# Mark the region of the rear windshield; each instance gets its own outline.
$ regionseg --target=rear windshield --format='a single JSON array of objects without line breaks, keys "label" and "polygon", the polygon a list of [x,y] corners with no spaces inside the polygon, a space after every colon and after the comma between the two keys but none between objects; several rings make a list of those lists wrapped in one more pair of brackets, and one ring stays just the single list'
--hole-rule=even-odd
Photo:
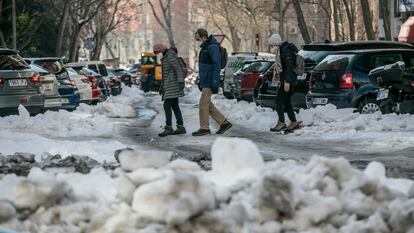
[{"label": "rear windshield", "polygon": [[75,72],[77,71],[72,68],[66,68],[69,74],[69,75],[73,76],[71,75],[76,75],[79,73]]},{"label": "rear windshield", "polygon": [[93,70],[87,68],[83,68],[84,71],[91,75],[95,76],[99,76],[101,74],[99,74]]},{"label": "rear windshield", "polygon": [[259,73],[266,71],[267,67],[268,68],[270,64],[269,62],[255,62],[253,63],[249,66],[247,67],[246,72],[261,72]]},{"label": "rear windshield", "polygon": [[352,54],[343,54],[339,55],[330,55],[327,57],[316,66],[315,70],[320,70],[318,71],[327,70],[347,70],[345,69],[349,66],[351,59],[356,55]]},{"label": "rear windshield", "polygon": [[30,64],[30,68],[34,71],[40,74],[41,75],[48,75],[49,73],[48,71],[39,66],[34,64]]},{"label": "rear windshield", "polygon": [[26,62],[17,54],[0,54],[0,70],[15,70],[30,69],[30,68]]},{"label": "rear windshield", "polygon": [[311,60],[315,62],[315,63],[319,63],[320,62],[325,58],[331,53],[333,52],[329,51],[315,51],[305,50],[301,50],[300,52],[299,50],[299,55],[300,55],[305,58],[303,59],[310,60]]},{"label": "rear windshield", "polygon": [[53,74],[59,74],[65,72],[65,69],[63,65],[60,61],[45,61],[39,60],[41,61],[35,61],[35,64],[37,64],[41,66],[49,72]]}]

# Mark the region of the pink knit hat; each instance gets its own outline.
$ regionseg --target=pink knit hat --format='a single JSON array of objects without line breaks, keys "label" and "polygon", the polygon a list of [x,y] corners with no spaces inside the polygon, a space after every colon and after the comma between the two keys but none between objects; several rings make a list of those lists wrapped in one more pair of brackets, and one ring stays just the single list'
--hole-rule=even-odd
[{"label": "pink knit hat", "polygon": [[153,50],[156,54],[158,52],[163,53],[169,49],[165,46],[165,45],[161,43],[158,43],[153,46]]}]

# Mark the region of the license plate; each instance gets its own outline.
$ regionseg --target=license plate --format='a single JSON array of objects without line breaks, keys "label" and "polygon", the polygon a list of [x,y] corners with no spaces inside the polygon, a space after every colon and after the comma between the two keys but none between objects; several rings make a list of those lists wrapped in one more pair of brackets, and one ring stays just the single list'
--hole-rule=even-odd
[{"label": "license plate", "polygon": [[298,80],[306,80],[307,74],[308,73],[304,73],[302,76],[298,76]]},{"label": "license plate", "polygon": [[43,86],[46,91],[49,91],[53,89],[53,85],[51,84],[44,84]]},{"label": "license plate", "polygon": [[61,103],[66,104],[70,103],[68,102],[70,101],[66,98],[62,98],[61,101]]},{"label": "license plate", "polygon": [[14,80],[9,80],[9,86],[13,87],[22,86],[26,86],[27,84],[27,80],[25,79],[12,79]]},{"label": "license plate", "polygon": [[318,105],[326,105],[328,102],[328,98],[314,98],[313,100],[313,104]]},{"label": "license plate", "polygon": [[389,94],[389,89],[380,89],[379,91],[378,89],[377,96],[377,100],[380,100],[388,98]]}]

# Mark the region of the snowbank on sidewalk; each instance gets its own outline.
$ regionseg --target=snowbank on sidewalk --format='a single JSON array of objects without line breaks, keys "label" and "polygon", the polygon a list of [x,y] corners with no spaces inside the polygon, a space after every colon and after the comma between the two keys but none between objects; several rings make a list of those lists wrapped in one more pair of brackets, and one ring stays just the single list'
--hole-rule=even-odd
[{"label": "snowbank on sidewalk", "polygon": [[23,106],[19,106],[19,115],[13,115],[0,118],[0,131],[6,130],[24,133],[30,133],[54,137],[65,137],[88,136],[108,136],[114,133],[115,127],[112,121],[103,115],[93,115],[81,112],[69,112],[65,111],[53,112],[49,111],[43,114],[39,114],[35,116],[31,117],[27,111]]},{"label": "snowbank on sidewalk", "polygon": [[[38,170],[32,171],[28,178],[24,178],[8,175],[0,179],[0,190],[9,190],[0,194],[1,206],[8,206],[0,226],[23,231],[30,229],[34,232],[103,232],[107,233],[124,232],[181,232],[248,233],[303,232],[351,233],[356,232],[394,232],[399,233],[414,232],[414,182],[411,180],[386,178],[383,164],[371,163],[364,172],[353,168],[344,158],[333,159],[314,157],[305,165],[292,161],[275,161],[264,164],[253,143],[249,141],[237,139],[217,139],[212,151],[213,169],[207,172],[200,169],[193,162],[174,161],[164,167],[156,168],[140,168],[132,172],[126,172],[120,169],[105,175],[103,170],[95,171],[90,175],[67,174],[54,176]],[[44,196],[58,184],[65,188],[67,195],[54,197],[43,207],[22,212],[19,208],[12,210],[20,200],[13,194],[24,183],[37,184],[33,191],[42,196],[38,200],[45,200]],[[228,181],[223,183],[216,180],[220,176]],[[254,174],[241,179],[240,174]],[[18,219],[22,215],[27,216],[24,221]],[[238,163],[230,163],[232,157]]]},{"label": "snowbank on sidewalk", "polygon": [[127,118],[136,117],[137,113],[134,107],[134,103],[139,101],[144,98],[143,93],[138,87],[132,86],[134,87],[124,87],[122,91],[121,95],[109,97],[105,102],[100,103],[96,106],[81,105],[78,109],[78,111],[83,111],[88,112],[92,114],[100,114],[104,115],[108,117],[118,117]]}]

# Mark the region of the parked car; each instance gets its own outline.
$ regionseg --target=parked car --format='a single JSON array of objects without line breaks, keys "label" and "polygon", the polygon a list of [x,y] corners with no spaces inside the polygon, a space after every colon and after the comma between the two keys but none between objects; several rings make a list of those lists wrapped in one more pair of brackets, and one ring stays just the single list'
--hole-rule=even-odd
[{"label": "parked car", "polygon": [[242,75],[246,72],[247,68],[253,63],[256,61],[254,60],[249,60],[251,61],[246,61],[243,63],[241,68],[233,74],[233,82],[231,86],[231,91],[233,98],[236,98],[237,100],[241,100],[240,97],[240,87]]},{"label": "parked car", "polygon": [[[309,84],[310,74],[317,65],[330,54],[336,53],[342,51],[367,50],[373,49],[390,48],[413,49],[414,48],[411,44],[405,43],[386,41],[367,41],[345,42],[328,42],[322,43],[313,43],[303,46],[299,54],[305,58],[305,72],[303,76],[298,77],[298,84],[295,86],[292,98],[292,105],[297,110],[301,108],[307,108],[306,95],[309,90]],[[277,90],[271,83],[272,79],[273,71],[269,71],[269,73],[261,76],[258,87],[255,93],[258,93],[254,97],[256,103],[264,107],[269,107],[275,109],[276,105],[275,101]]]},{"label": "parked car", "polygon": [[240,99],[245,100],[251,102],[253,102],[253,98],[254,92],[259,82],[259,77],[262,73],[263,74],[273,66],[274,62],[275,61],[256,61],[251,64],[251,65],[247,67],[246,71],[241,75],[241,80],[239,93]]},{"label": "parked car", "polygon": [[224,83],[222,84],[223,90],[223,95],[228,98],[233,99],[234,97],[232,93],[232,89],[233,83],[234,73],[241,69],[246,61],[261,60],[273,60],[275,59],[275,55],[267,53],[251,53],[233,52],[228,58],[228,60],[226,66],[224,70],[224,74],[222,82]]},{"label": "parked car", "polygon": [[89,104],[93,103],[92,88],[88,78],[84,75],[79,74],[73,69],[68,67],[66,68],[70,77],[70,79],[74,81],[80,93],[80,98],[82,103]]},{"label": "parked car", "polygon": [[56,78],[56,76],[47,71],[43,68],[37,65],[31,63],[30,67],[33,71],[38,73],[41,77],[41,86],[44,92],[45,98],[43,111],[57,111],[61,108],[62,104],[61,98],[59,94],[59,84]]},{"label": "parked car", "polygon": [[109,69],[108,71],[114,75],[119,77],[122,82],[127,86],[131,87],[133,83],[133,76],[137,76],[121,68],[116,68],[114,69]]},{"label": "parked car", "polygon": [[40,87],[41,87],[41,78],[39,74],[33,71],[30,67],[19,55],[17,51],[9,49],[0,49],[0,115],[3,116],[18,113],[18,109],[19,105],[23,105],[28,110],[31,115],[34,115],[42,112],[44,107],[44,94]]},{"label": "parked car", "polygon": [[310,83],[310,89],[307,98],[307,103],[308,107],[314,107],[320,105],[333,104],[339,108],[354,108],[363,113],[371,113],[379,110],[379,104],[377,100],[376,91],[377,87],[371,84],[368,75],[370,70],[400,61],[411,64],[414,57],[414,49],[403,49],[398,48],[394,49],[384,49],[362,50],[350,52],[342,52],[330,55],[323,60],[315,69],[311,74]]},{"label": "parked car", "polygon": [[25,60],[31,64],[36,64],[40,66],[50,73],[55,75],[60,85],[59,88],[59,93],[61,97],[62,103],[61,108],[66,110],[71,111],[75,110],[80,103],[80,93],[76,86],[76,83],[72,80],[71,80],[68,72],[64,66],[61,58],[55,57],[44,57],[42,58],[25,58]]},{"label": "parked car", "polygon": [[120,94],[122,90],[122,85],[121,78],[113,73],[113,72],[108,71],[108,75],[110,80],[110,84],[111,94],[115,96]]},{"label": "parked car", "polygon": [[80,63],[71,63],[66,65],[68,66],[66,67],[70,67],[74,69],[75,71],[80,72],[85,72],[95,77],[98,83],[98,87],[100,88],[101,94],[101,101],[107,100],[105,99],[109,96],[110,96],[111,89],[109,84],[108,79],[106,79],[100,74],[91,69],[84,67],[84,65]]},{"label": "parked car", "polygon": [[101,90],[99,87],[99,83],[98,78],[99,80],[100,75],[93,71],[86,68],[84,68],[75,71],[79,74],[87,77],[92,90],[92,100],[91,104],[94,105],[101,101],[102,101],[102,95]]}]

